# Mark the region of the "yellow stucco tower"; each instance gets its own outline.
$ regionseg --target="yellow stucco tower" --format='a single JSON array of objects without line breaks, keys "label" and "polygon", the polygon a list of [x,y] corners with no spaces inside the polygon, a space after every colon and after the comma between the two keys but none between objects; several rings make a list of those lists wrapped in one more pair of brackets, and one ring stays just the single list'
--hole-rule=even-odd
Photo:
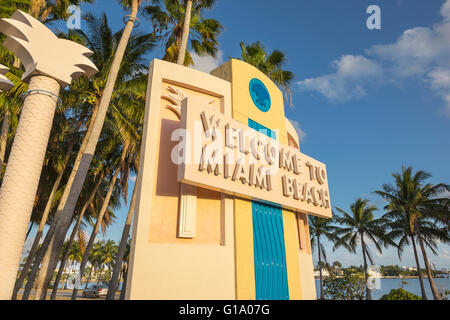
[{"label": "yellow stucco tower", "polygon": [[[266,204],[246,199],[235,198],[234,202],[235,226],[236,273],[237,299],[311,299],[315,297],[315,291],[312,261],[306,215],[282,209],[275,204]],[[299,141],[296,131],[285,116],[283,95],[279,88],[264,74],[252,66],[240,60],[233,59],[211,72],[211,74],[231,82],[232,106],[232,114],[233,118],[257,130],[264,132],[281,143],[299,148]],[[258,95],[257,89],[261,91],[260,95],[267,95],[266,103],[262,106],[257,99]],[[279,215],[278,219],[270,217]],[[270,266],[261,267],[270,263]]]}]

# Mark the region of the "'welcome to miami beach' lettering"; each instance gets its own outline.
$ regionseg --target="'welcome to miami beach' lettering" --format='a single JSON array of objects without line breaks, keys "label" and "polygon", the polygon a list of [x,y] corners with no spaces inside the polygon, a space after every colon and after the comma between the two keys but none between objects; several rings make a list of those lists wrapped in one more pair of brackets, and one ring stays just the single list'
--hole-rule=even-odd
[{"label": "'welcome to miami beach' lettering", "polygon": [[172,159],[178,163],[178,181],[248,198],[256,199],[278,203],[287,208],[327,217],[331,217],[331,208],[326,169],[324,164],[308,156],[301,153],[295,148],[285,145],[221,113],[207,105],[203,107],[196,100],[186,99],[185,105],[182,109],[181,126],[185,132],[172,153],[182,155],[182,161]]}]

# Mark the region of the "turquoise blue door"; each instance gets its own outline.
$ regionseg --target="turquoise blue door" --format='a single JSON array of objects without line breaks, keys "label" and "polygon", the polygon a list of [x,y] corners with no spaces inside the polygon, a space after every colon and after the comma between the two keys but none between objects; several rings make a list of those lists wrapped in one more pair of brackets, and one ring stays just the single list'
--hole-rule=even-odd
[{"label": "turquoise blue door", "polygon": [[[285,300],[289,299],[289,295],[287,279],[286,258],[284,240],[282,210],[279,205],[252,201],[252,214],[253,228],[254,250],[255,282],[256,296],[256,300]],[[260,131],[273,138],[276,139],[275,132],[250,119],[248,120],[249,126],[256,130]]]}]

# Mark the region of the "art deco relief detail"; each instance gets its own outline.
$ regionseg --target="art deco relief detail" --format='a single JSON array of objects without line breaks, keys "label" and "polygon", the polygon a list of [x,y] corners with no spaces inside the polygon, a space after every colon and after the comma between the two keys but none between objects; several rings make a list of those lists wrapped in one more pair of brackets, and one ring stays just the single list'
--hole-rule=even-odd
[{"label": "art deco relief detail", "polygon": [[[178,209],[178,225],[177,236],[181,238],[194,238],[196,233],[196,220],[197,188],[193,186],[185,184],[180,184],[180,199]],[[167,88],[168,94],[162,94],[161,98],[169,103],[164,106],[173,112],[180,118],[181,112],[182,101],[187,97],[183,91],[169,85]]]}]

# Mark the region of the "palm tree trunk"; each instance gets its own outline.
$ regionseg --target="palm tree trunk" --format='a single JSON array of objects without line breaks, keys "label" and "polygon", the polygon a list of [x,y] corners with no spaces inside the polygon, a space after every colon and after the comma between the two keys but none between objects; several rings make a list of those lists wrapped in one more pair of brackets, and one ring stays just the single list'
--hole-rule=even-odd
[{"label": "palm tree trunk", "polygon": [[179,49],[177,60],[177,64],[183,65],[185,60],[185,56],[187,48],[187,44],[189,36],[190,31],[191,13],[193,0],[187,0],[186,3],[186,8],[183,26],[183,30],[180,48]]},{"label": "palm tree trunk", "polygon": [[0,191],[0,254],[2,261],[0,268],[0,299],[10,299],[12,295],[22,252],[26,233],[32,210],[39,181],[57,102],[54,96],[59,96],[60,84],[55,80],[46,76],[35,75],[30,79],[29,90],[45,90],[52,93],[47,95],[41,94],[29,94],[25,99],[20,119],[9,158],[8,165],[5,173]]},{"label": "palm tree trunk", "polygon": [[100,103],[97,116],[93,122],[93,128],[85,149],[80,160],[79,166],[75,173],[72,184],[66,186],[63,198],[66,199],[64,207],[56,222],[57,226],[52,245],[47,253],[42,265],[43,274],[36,292],[41,294],[42,290],[50,281],[57,264],[58,258],[67,230],[69,229],[75,207],[91,163],[100,135],[106,115],[111,99],[113,91],[123,58],[136,18],[138,12],[139,0],[131,0],[131,11],[129,19],[124,29],[111,65],[107,80]]},{"label": "palm tree trunk", "polygon": [[97,280],[98,284],[100,282],[101,284],[102,280],[101,282],[103,274],[104,264],[102,264],[100,270],[99,275]]},{"label": "palm tree trunk", "polygon": [[[94,198],[97,191],[103,179],[103,175],[101,174],[88,199],[85,203],[78,217],[68,242],[68,248],[71,248],[75,237],[80,225],[84,215],[88,207]],[[50,300],[56,299],[57,291],[58,290],[57,286],[60,280],[67,260],[70,254],[69,249],[65,253],[60,265],[60,267],[55,280],[55,285],[52,292]]]},{"label": "palm tree trunk", "polygon": [[361,232],[361,243],[363,255],[364,266],[366,285],[366,300],[372,300],[371,293],[371,291],[368,285],[368,277],[369,279],[368,272],[368,268],[366,256],[365,245],[363,238],[363,234]]},{"label": "palm tree trunk", "polygon": [[88,277],[86,281],[86,284],[84,289],[86,290],[88,287],[89,283],[91,279],[93,268],[94,268],[92,264],[90,270]]},{"label": "palm tree trunk", "polygon": [[[109,289],[105,300],[113,300],[115,296],[115,292],[117,289],[119,281],[119,276],[121,269],[124,255],[126,250],[128,239],[130,229],[133,217],[137,191],[138,188],[137,185],[135,184],[128,212],[119,247],[118,252],[113,270],[113,271],[109,285]],[[138,179],[136,177],[136,184]]]},{"label": "palm tree trunk", "polygon": [[12,297],[13,300],[17,299],[17,294],[19,290],[22,286],[23,282],[34,259],[39,243],[51,209],[54,197],[58,189],[62,178],[64,174],[65,168],[68,162],[73,149],[74,141],[72,140],[71,144],[68,149],[67,153],[64,160],[64,165],[57,177],[53,186],[52,190],[48,199],[42,216],[40,222],[36,236],[26,262],[19,277],[16,281]]},{"label": "palm tree trunk", "polygon": [[418,239],[421,249],[426,269],[428,277],[429,282],[433,296],[435,300],[442,300],[440,295],[438,292],[434,282],[426,251],[423,241],[420,235],[418,235]]},{"label": "palm tree trunk", "polygon": [[125,300],[126,291],[127,283],[128,266],[128,264],[127,263],[126,269],[124,273],[124,278],[120,294],[119,300]]},{"label": "palm tree trunk", "polygon": [[421,270],[419,261],[416,247],[415,240],[413,235],[410,235],[412,242],[414,255],[415,257],[416,264],[419,277],[420,286],[421,288],[422,298],[423,300],[427,300],[427,298],[425,290],[421,273]]},{"label": "palm tree trunk", "polygon": [[25,241],[27,240],[30,233],[34,225],[34,223],[32,220],[29,225],[29,226],[28,230],[26,234]]},{"label": "palm tree trunk", "polygon": [[[128,143],[123,148],[120,162],[111,180],[109,185],[107,194],[103,203],[96,222],[93,232],[92,232],[80,265],[80,273],[83,274],[84,270],[89,258],[89,254],[94,244],[95,238],[98,232],[102,222],[105,213],[108,207],[110,199],[112,195],[114,188],[120,169],[123,165],[128,149]],[[73,289],[72,300],[76,300],[78,291],[78,287]]]},{"label": "palm tree trunk", "polygon": [[[119,283],[125,279],[123,279],[124,275],[124,265],[122,260],[121,267],[121,268],[119,276]],[[116,291],[118,289],[117,287]]]},{"label": "palm tree trunk", "polygon": [[0,173],[4,162],[6,150],[7,140],[10,124],[10,115],[9,110],[6,110],[3,118],[1,131],[0,138]]},{"label": "palm tree trunk", "polygon": [[319,270],[319,274],[320,292],[320,299],[323,300],[324,300],[323,284],[322,267],[321,253],[320,246],[320,238],[318,235],[317,240],[318,252]]},{"label": "palm tree trunk", "polygon": [[[67,182],[54,217],[54,220],[47,233],[42,244],[41,249],[37,252],[35,262],[28,278],[27,284],[23,295],[22,300],[27,300],[30,293],[42,260],[44,259],[42,266],[44,267],[49,265],[53,266],[52,272],[49,274],[53,274],[64,242],[65,237],[70,225],[65,230],[61,230],[58,226],[58,222],[60,218],[62,210],[64,209],[67,199],[68,190],[71,186],[78,171],[82,156],[93,128],[94,121],[97,115],[98,109],[98,104],[95,104],[93,108],[88,128],[75,160],[70,176]],[[58,239],[62,239],[59,248],[56,248],[52,257],[50,257],[51,252],[46,251],[49,247],[53,247],[53,236],[56,232]],[[38,281],[38,289],[43,287],[44,272],[41,272]],[[50,258],[55,259],[50,262]],[[46,270],[45,268],[41,268],[41,270]]]}]

